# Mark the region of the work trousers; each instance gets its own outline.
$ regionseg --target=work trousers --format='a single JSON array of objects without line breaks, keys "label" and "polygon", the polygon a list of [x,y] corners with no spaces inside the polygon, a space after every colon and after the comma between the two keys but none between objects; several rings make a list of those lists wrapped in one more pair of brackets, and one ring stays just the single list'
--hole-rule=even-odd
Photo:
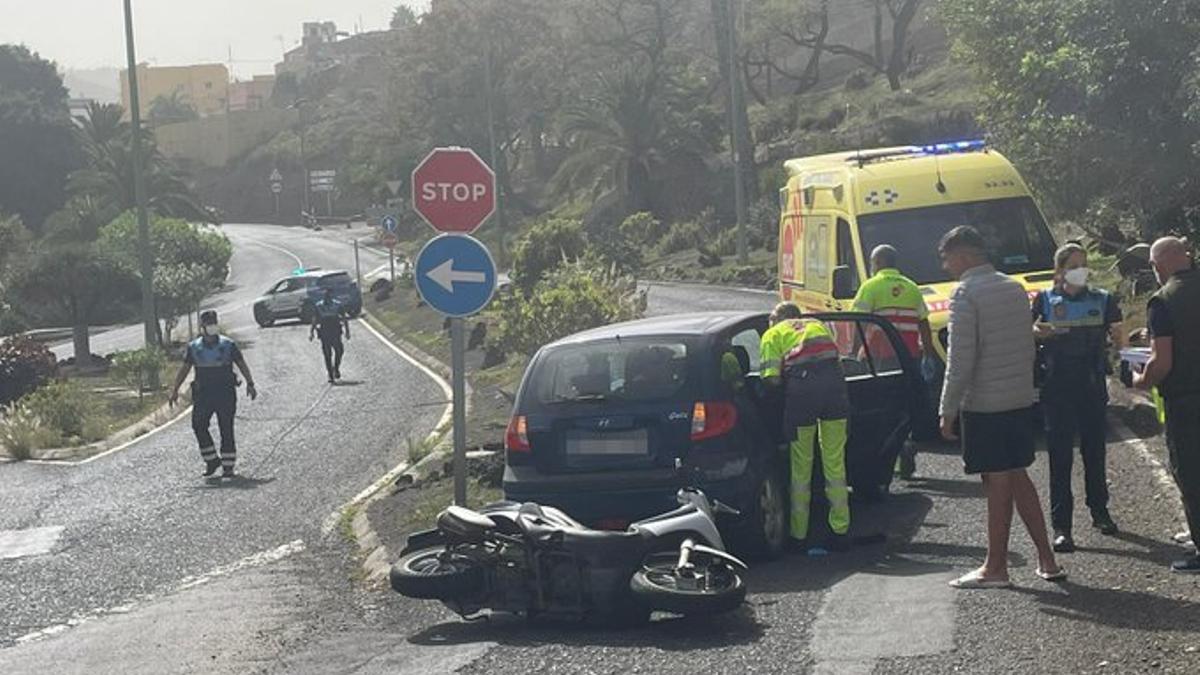
[{"label": "work trousers", "polygon": [[1053,528],[1058,531],[1071,532],[1073,525],[1073,507],[1072,473],[1075,443],[1077,437],[1084,468],[1086,503],[1093,516],[1106,514],[1109,500],[1106,466],[1106,413],[1107,399],[1104,376],[1091,367],[1063,368],[1048,378],[1041,397],[1047,435],[1050,475],[1050,515]]},{"label": "work trousers", "polygon": [[233,389],[227,392],[203,393],[194,396],[192,415],[192,425],[203,459],[208,462],[218,459],[218,455],[210,428],[211,418],[216,414],[220,436],[220,458],[223,468],[232,469],[236,462],[236,445],[234,431],[237,398]]},{"label": "work trousers", "polygon": [[848,396],[842,371],[836,361],[828,361],[803,369],[793,369],[786,372],[785,422],[790,442],[791,468],[791,508],[790,531],[793,539],[804,539],[808,537],[812,493],[811,489],[815,450],[819,447],[826,497],[829,503],[828,524],[835,536],[847,534],[850,523],[849,496],[845,456],[849,410]]},{"label": "work trousers", "polygon": [[344,353],[344,345],[340,335],[333,338],[321,337],[321,345],[328,376],[333,379],[336,376],[340,376],[340,367]]},{"label": "work trousers", "polygon": [[1186,518],[1193,536],[1200,532],[1200,394],[1165,398],[1166,418],[1166,440],[1169,452],[1170,468],[1181,495]]}]

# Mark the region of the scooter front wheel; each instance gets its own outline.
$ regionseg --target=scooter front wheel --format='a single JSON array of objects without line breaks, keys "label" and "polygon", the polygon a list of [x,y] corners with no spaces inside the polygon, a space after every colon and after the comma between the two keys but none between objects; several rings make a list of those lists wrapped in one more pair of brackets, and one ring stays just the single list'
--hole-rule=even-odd
[{"label": "scooter front wheel", "polygon": [[483,567],[477,562],[465,556],[454,553],[440,546],[413,552],[403,557],[392,566],[390,574],[390,584],[395,591],[407,597],[422,599],[451,600],[467,599],[483,591],[485,583]]},{"label": "scooter front wheel", "polygon": [[688,570],[679,570],[676,560],[657,557],[648,561],[630,580],[630,590],[644,603],[653,609],[685,615],[704,613],[708,614],[728,612],[740,606],[745,599],[746,588],[742,579],[736,571],[721,563],[717,563]]}]

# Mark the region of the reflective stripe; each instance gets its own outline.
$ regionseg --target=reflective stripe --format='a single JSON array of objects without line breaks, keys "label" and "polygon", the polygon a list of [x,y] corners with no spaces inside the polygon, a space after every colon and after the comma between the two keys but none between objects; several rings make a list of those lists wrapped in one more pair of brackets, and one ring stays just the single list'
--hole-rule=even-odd
[{"label": "reflective stripe", "polygon": [[221,458],[222,466],[226,468],[230,468],[234,467],[236,462],[236,458],[231,456],[226,456]]},{"label": "reflective stripe", "polygon": [[876,315],[892,318],[911,318],[914,320],[920,320],[920,313],[916,310],[907,308],[893,307],[883,307],[876,310]]},{"label": "reflective stripe", "polygon": [[201,448],[200,451],[203,459],[207,461],[211,461],[216,460],[218,456],[215,447],[209,447]]},{"label": "reflective stripe", "polygon": [[832,490],[839,489],[844,490],[848,489],[847,481],[844,479],[840,479],[834,478],[830,479],[826,478],[826,486],[828,490]]}]

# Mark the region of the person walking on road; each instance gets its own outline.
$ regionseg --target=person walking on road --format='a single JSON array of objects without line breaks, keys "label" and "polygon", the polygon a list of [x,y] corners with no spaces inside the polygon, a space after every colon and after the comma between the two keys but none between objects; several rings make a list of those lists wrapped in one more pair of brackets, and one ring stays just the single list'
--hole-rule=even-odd
[{"label": "person walking on road", "polygon": [[[1185,514],[1193,540],[1200,531],[1200,277],[1183,241],[1173,236],[1156,241],[1151,249],[1151,263],[1162,288],[1149,300],[1147,324],[1152,339],[1150,358],[1141,371],[1134,374],[1133,384],[1146,391],[1156,386],[1164,399],[1166,438],[1172,472],[1181,495]],[[1174,563],[1171,570],[1183,573],[1200,573],[1200,552]]]},{"label": "person walking on road", "polygon": [[[246,381],[247,395],[255,401],[257,393],[252,375],[236,342],[220,334],[217,312],[210,310],[201,313],[200,322],[202,334],[187,345],[184,355],[184,363],[177,375],[169,399],[171,407],[178,402],[179,390],[191,370],[195,368],[195,377],[192,384],[192,426],[206,467],[203,476],[211,476],[221,467],[223,477],[235,476],[236,454],[234,427],[237,400],[236,389],[238,384],[233,369],[235,364]],[[218,455],[210,430],[211,418],[216,414],[220,436],[220,451]]]},{"label": "person walking on road", "polygon": [[1075,549],[1072,533],[1073,519],[1072,470],[1075,438],[1078,434],[1085,475],[1086,502],[1091,514],[1093,526],[1105,535],[1114,535],[1119,531],[1108,510],[1109,498],[1106,465],[1106,429],[1108,341],[1120,347],[1122,314],[1115,296],[1088,285],[1087,251],[1077,243],[1067,243],[1055,253],[1055,282],[1053,288],[1035,295],[1032,307],[1035,337],[1040,344],[1040,367],[1044,372],[1040,398],[1045,416],[1050,474],[1050,516],[1054,531],[1053,549],[1057,552],[1072,553]]},{"label": "person walking on road", "polygon": [[[935,358],[931,327],[928,318],[929,313],[920,289],[915,282],[902,274],[898,268],[898,253],[894,247],[885,244],[876,247],[871,253],[870,262],[872,276],[860,288],[853,302],[853,309],[859,312],[870,313],[886,318],[897,330],[912,356],[922,361]],[[877,328],[869,327],[867,346],[875,360],[889,358],[892,349],[886,335]],[[898,460],[900,477],[906,479],[912,478],[916,470],[916,446],[910,441],[905,443]],[[932,407],[927,405],[928,416],[923,420],[927,430],[932,424]]]},{"label": "person walking on road", "polygon": [[350,330],[346,312],[343,305],[334,298],[332,289],[326,288],[322,301],[316,302],[310,333],[310,342],[316,337],[320,338],[328,380],[332,384],[341,379],[340,369],[345,349],[342,340],[343,334],[346,340],[350,340]]},{"label": "person walking on road", "polygon": [[960,281],[951,298],[946,373],[940,407],[941,435],[948,440],[959,440],[955,427],[959,423],[966,474],[981,474],[987,501],[987,556],[982,566],[950,582],[956,588],[1009,588],[1008,549],[1014,505],[1035,544],[1038,556],[1037,576],[1049,581],[1063,580],[1067,573],[1057,562],[1050,543],[1038,492],[1025,470],[1034,462],[1033,416],[1035,343],[1029,324],[1029,299],[1020,283],[997,271],[988,261],[987,246],[977,229],[964,225],[950,230],[938,245],[944,269]]},{"label": "person walking on road", "polygon": [[761,336],[762,377],[773,384],[783,380],[784,394],[784,436],[789,439],[791,463],[791,508],[790,531],[796,547],[803,548],[807,543],[809,524],[814,447],[819,441],[821,462],[829,508],[828,521],[833,537],[829,547],[840,551],[848,546],[847,536],[850,524],[850,512],[845,453],[850,406],[837,348],[831,333],[820,321],[802,318],[802,311],[793,303],[780,303],[771,314],[771,327]]}]

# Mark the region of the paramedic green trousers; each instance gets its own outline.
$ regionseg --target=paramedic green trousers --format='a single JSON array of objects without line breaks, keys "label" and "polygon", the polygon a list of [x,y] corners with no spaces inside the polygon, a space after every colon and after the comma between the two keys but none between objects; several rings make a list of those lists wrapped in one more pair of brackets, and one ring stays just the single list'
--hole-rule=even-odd
[{"label": "paramedic green trousers", "polygon": [[791,369],[786,374],[785,428],[790,439],[791,491],[791,536],[795,539],[804,539],[808,537],[814,456],[819,451],[829,509],[829,528],[836,536],[848,533],[850,522],[849,495],[846,471],[845,452],[848,426],[849,404],[842,372],[836,361],[815,364],[807,369]]}]

